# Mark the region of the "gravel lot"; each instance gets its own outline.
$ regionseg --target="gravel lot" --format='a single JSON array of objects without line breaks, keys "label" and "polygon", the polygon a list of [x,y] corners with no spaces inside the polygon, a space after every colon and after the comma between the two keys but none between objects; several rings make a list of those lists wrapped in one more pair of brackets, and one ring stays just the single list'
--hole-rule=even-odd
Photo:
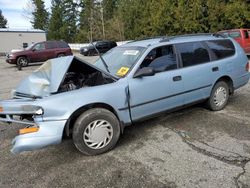
[{"label": "gravel lot", "polygon": [[[193,106],[183,110],[161,116],[126,128],[116,148],[108,153],[92,157],[81,155],[74,147],[70,139],[65,140],[59,145],[17,155],[10,154],[11,142],[21,125],[14,124],[10,125],[0,124],[0,187],[94,187],[147,187],[151,188],[166,187],[183,187],[192,188],[196,187],[223,188],[239,187],[246,188],[250,186],[250,83],[238,91],[230,98],[228,106],[220,112],[212,112],[204,109],[202,105]],[[19,81],[39,66],[30,66],[19,71],[13,66],[7,64],[0,57],[0,99],[7,98],[11,90],[17,85]],[[94,59],[87,57],[88,62]]]}]

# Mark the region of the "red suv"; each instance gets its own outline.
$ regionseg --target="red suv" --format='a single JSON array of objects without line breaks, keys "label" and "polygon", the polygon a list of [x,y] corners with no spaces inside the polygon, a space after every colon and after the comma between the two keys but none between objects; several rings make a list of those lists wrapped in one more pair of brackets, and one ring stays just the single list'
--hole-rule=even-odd
[{"label": "red suv", "polygon": [[36,43],[25,49],[25,50],[12,53],[7,56],[6,62],[12,64],[16,64],[19,66],[26,66],[30,63],[35,62],[42,62],[47,60],[50,59],[58,57],[72,55],[72,53],[71,49],[67,43],[63,41],[46,41],[42,42]]},{"label": "red suv", "polygon": [[228,36],[235,39],[241,46],[244,50],[247,55],[250,55],[250,29],[234,29],[230,30],[226,30],[217,32],[220,33],[224,35]]}]

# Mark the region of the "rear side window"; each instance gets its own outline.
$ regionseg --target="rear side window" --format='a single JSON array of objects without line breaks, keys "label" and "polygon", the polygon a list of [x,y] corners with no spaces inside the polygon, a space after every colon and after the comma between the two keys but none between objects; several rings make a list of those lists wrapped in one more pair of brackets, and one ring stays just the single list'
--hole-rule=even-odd
[{"label": "rear side window", "polygon": [[235,54],[235,48],[233,44],[230,40],[214,40],[210,41],[205,42],[212,51],[215,55],[217,59],[222,59],[228,57],[229,57]]},{"label": "rear side window", "polygon": [[56,42],[49,41],[47,42],[46,43],[47,49],[50,49],[57,48],[57,46]]},{"label": "rear side window", "polygon": [[68,44],[66,42],[62,41],[58,41],[58,44],[59,48],[69,48]]},{"label": "rear side window", "polygon": [[177,44],[176,46],[181,56],[183,67],[186,67],[195,65],[205,63],[210,61],[209,54],[206,48],[199,42],[193,42],[191,43],[187,43]]},{"label": "rear side window", "polygon": [[107,42],[99,42],[95,45],[98,47],[107,48],[109,45],[109,43]]}]

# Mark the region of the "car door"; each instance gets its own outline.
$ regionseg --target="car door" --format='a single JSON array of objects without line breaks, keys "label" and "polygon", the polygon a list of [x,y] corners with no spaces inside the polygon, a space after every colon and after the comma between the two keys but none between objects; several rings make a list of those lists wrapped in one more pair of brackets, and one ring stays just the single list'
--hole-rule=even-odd
[{"label": "car door", "polygon": [[46,53],[45,44],[44,42],[40,43],[37,43],[32,49],[32,53],[30,54],[30,58],[31,62],[40,62],[45,61],[47,57]]},{"label": "car door", "polygon": [[[152,50],[147,56],[142,63],[139,69],[143,69],[145,67],[150,67],[158,71],[152,76],[147,76],[129,79],[129,84],[130,97],[131,117],[134,122],[135,121],[140,119],[149,117],[150,116],[167,110],[178,106],[182,106],[184,101],[183,94],[183,82],[181,78],[182,74],[178,68],[176,55],[174,51],[168,53],[164,52],[164,49],[160,47]],[[165,50],[166,48],[173,49],[173,46],[164,46]],[[168,57],[171,54],[172,58]]]},{"label": "car door", "polygon": [[219,67],[218,65],[210,63],[210,56],[209,52],[206,47],[202,42],[188,42],[184,43],[176,44],[176,48],[180,57],[181,65],[182,78],[184,86],[185,98],[184,104],[188,104],[194,102],[205,99],[209,96],[213,85],[213,80],[218,77]]},{"label": "car door", "polygon": [[48,41],[44,44],[46,44],[46,57],[47,55],[46,60],[48,59],[51,59],[56,57],[56,49],[58,49],[57,43],[54,41]]}]

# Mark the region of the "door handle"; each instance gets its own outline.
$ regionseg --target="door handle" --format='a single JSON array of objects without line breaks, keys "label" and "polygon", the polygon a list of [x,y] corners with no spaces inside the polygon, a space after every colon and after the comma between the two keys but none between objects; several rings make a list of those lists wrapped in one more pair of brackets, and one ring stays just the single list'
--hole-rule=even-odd
[{"label": "door handle", "polygon": [[219,71],[219,67],[213,67],[212,70],[214,72]]},{"label": "door handle", "polygon": [[182,79],[182,77],[180,76],[175,76],[174,78],[173,76],[173,81],[181,81]]}]

